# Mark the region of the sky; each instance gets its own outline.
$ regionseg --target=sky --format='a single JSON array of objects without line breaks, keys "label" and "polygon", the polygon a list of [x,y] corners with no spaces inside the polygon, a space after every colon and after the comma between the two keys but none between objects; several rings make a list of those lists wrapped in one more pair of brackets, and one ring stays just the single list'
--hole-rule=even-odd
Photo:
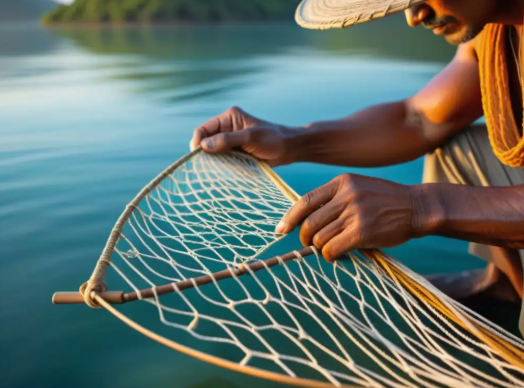
[{"label": "sky", "polygon": [[73,2],[75,0],[55,0],[56,2],[64,4],[69,4]]}]

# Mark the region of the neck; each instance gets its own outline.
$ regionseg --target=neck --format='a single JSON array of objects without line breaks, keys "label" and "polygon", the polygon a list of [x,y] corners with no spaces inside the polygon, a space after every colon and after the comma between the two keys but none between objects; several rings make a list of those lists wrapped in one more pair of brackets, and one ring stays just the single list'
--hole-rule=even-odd
[{"label": "neck", "polygon": [[493,16],[493,23],[507,24],[509,25],[522,26],[524,23],[524,0],[498,0],[498,7],[496,11]]}]

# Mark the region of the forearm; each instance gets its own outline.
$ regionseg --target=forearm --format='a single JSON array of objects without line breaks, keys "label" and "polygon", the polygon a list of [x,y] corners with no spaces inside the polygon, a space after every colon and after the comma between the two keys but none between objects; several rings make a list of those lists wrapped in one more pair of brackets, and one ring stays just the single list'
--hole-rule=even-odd
[{"label": "forearm", "polygon": [[291,131],[289,150],[294,162],[310,162],[334,165],[366,167],[374,167],[397,164],[416,159],[433,149],[435,144],[425,136],[422,121],[415,113],[410,110],[406,100],[372,107],[340,120],[319,122]]},{"label": "forearm", "polygon": [[418,235],[437,235],[507,248],[524,249],[524,186],[502,187],[476,187],[446,184],[424,184],[415,187],[414,204],[416,218],[413,223]]}]

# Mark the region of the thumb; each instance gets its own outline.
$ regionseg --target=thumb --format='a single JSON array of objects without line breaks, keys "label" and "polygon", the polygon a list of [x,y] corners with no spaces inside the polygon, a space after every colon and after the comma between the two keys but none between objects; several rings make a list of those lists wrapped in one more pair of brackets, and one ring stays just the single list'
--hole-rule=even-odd
[{"label": "thumb", "polygon": [[204,150],[209,153],[215,153],[224,152],[230,150],[234,148],[240,147],[248,143],[250,139],[251,135],[251,131],[248,129],[232,132],[224,132],[210,137],[202,140],[201,145]]}]

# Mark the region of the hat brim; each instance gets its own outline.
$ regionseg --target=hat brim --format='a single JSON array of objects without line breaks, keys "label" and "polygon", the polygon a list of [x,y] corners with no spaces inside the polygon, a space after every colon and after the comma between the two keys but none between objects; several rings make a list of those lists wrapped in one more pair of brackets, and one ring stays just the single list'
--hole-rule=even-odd
[{"label": "hat brim", "polygon": [[365,23],[374,20],[403,11],[415,5],[427,1],[425,0],[302,0],[296,11],[295,18],[297,23],[304,28],[313,29],[322,29],[345,28],[357,24]]}]

